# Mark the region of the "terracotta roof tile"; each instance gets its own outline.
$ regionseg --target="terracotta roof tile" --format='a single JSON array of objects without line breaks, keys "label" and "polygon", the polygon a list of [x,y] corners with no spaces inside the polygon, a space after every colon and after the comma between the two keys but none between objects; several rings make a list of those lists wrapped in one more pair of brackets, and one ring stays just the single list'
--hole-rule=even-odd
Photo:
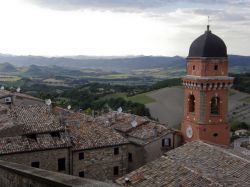
[{"label": "terracotta roof tile", "polygon": [[23,106],[13,106],[10,111],[10,115],[16,123],[20,124],[22,126],[23,134],[41,133],[48,132],[58,131],[62,131],[66,128],[59,122],[59,118],[54,115],[49,109],[48,106],[44,105],[33,105],[27,106],[21,105]]},{"label": "terracotta roof tile", "polygon": [[[149,142],[156,139],[157,138],[167,134],[173,131],[173,130],[169,128],[165,125],[149,119],[146,117],[139,116],[127,113],[119,113],[114,111],[103,115],[97,118],[97,122],[102,125],[106,127],[109,127],[119,132],[132,142],[139,144],[144,144]],[[131,123],[134,119],[137,123],[137,124],[134,128]]]},{"label": "terracotta roof tile", "polygon": [[[200,141],[194,141],[186,144],[180,147],[167,152],[164,156],[144,166],[117,180],[117,183],[127,186],[183,186],[187,187],[200,186],[233,186],[246,187],[250,186],[250,161],[235,155],[223,148],[214,146]],[[129,179],[131,183],[125,183],[125,178]]]},{"label": "terracotta roof tile", "polygon": [[58,135],[60,136],[56,136],[52,134],[37,134],[37,135],[33,137],[25,136],[5,137],[0,139],[0,154],[8,154],[12,153],[25,152],[42,150],[59,148],[70,147],[71,145],[70,139],[66,132],[60,132]]},{"label": "terracotta roof tile", "polygon": [[73,150],[76,150],[89,149],[102,147],[120,145],[130,143],[118,133],[109,128],[104,127],[100,125],[94,121],[86,121],[73,124],[75,123],[70,124],[67,126],[73,145]]}]

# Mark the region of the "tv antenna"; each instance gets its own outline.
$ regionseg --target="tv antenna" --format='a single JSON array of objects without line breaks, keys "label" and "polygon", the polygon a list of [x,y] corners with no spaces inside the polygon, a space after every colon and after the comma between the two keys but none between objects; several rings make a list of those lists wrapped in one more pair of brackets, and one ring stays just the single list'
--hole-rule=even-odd
[{"label": "tv antenna", "polygon": [[71,109],[71,105],[68,105],[67,108],[69,111]]},{"label": "tv antenna", "polygon": [[122,107],[119,107],[117,110],[117,111],[119,115],[122,111]]},{"label": "tv antenna", "polygon": [[207,21],[207,31],[210,31],[210,24],[211,20],[209,15]]},{"label": "tv antenna", "polygon": [[45,102],[46,105],[50,106],[52,103],[51,99],[46,99]]},{"label": "tv antenna", "polygon": [[131,123],[131,124],[134,129],[137,125],[138,124],[136,120],[133,120]]},{"label": "tv antenna", "polygon": [[137,124],[138,124],[136,120],[136,116],[134,115],[132,115],[131,120],[132,121],[131,124],[133,128],[137,126]]},{"label": "tv antenna", "polygon": [[16,90],[19,94],[20,93],[21,89],[19,86]]}]

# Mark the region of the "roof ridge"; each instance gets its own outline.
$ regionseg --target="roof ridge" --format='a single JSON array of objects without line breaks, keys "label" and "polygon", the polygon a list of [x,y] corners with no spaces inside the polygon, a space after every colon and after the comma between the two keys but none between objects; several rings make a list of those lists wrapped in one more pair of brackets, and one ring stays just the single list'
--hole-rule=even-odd
[{"label": "roof ridge", "polygon": [[201,141],[196,141],[199,142],[200,142],[213,148],[221,152],[225,153],[229,155],[240,159],[249,163],[250,163],[250,161],[249,160],[244,158],[232,153],[233,152],[230,152],[223,148],[219,148],[218,146],[214,145]]}]

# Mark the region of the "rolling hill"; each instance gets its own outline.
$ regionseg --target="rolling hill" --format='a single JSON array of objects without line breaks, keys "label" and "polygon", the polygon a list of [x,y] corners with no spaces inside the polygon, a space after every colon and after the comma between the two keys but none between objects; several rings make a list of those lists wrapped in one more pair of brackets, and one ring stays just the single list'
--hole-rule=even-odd
[{"label": "rolling hill", "polygon": [[[149,108],[151,114],[154,118],[159,119],[160,122],[165,123],[172,127],[179,127],[182,120],[183,114],[183,103],[184,93],[182,87],[169,87],[161,89],[154,92],[144,93],[149,97],[155,101],[153,102],[145,104],[147,108]],[[229,99],[228,104],[229,102],[229,111],[228,115],[230,122],[236,121],[250,123],[250,95],[246,93],[241,92],[234,90],[230,91]]]},{"label": "rolling hill", "polygon": [[5,63],[1,63],[0,66],[0,72],[6,73],[15,72],[18,70],[15,68],[16,67],[11,64],[6,62]]},{"label": "rolling hill", "polygon": [[[100,69],[104,71],[129,72],[134,70],[147,69],[153,69],[160,68],[163,70],[185,70],[185,58],[178,56],[171,57],[159,56],[145,56],[111,57],[89,57],[85,56],[65,57],[53,57],[31,56],[22,56],[6,55],[0,54],[0,63],[8,62],[13,65],[18,67],[34,65],[43,66],[58,66],[76,69]],[[250,56],[229,55],[230,65],[230,71],[235,73],[244,72],[250,72]]]}]

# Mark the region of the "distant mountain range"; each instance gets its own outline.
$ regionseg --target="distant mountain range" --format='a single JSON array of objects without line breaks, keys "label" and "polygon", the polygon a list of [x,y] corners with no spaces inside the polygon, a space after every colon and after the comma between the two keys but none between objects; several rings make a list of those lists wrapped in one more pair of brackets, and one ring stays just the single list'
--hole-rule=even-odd
[{"label": "distant mountain range", "polygon": [[[0,65],[0,71],[15,71],[15,67],[23,67],[23,66],[27,67],[32,65],[43,66],[59,66],[77,70],[82,69],[99,69],[103,71],[107,71],[128,72],[132,70],[145,69],[149,69],[160,68],[165,70],[178,69],[185,69],[186,60],[182,57],[178,56],[171,57],[159,56],[139,56],[117,57],[99,57],[81,56],[59,57],[28,56],[20,56],[8,55],[0,54],[0,63],[5,63]],[[250,56],[229,55],[230,67],[230,72],[250,72]]]},{"label": "distant mountain range", "polygon": [[16,67],[9,63],[5,62],[6,63],[0,63],[0,72],[16,72],[17,71]]}]

